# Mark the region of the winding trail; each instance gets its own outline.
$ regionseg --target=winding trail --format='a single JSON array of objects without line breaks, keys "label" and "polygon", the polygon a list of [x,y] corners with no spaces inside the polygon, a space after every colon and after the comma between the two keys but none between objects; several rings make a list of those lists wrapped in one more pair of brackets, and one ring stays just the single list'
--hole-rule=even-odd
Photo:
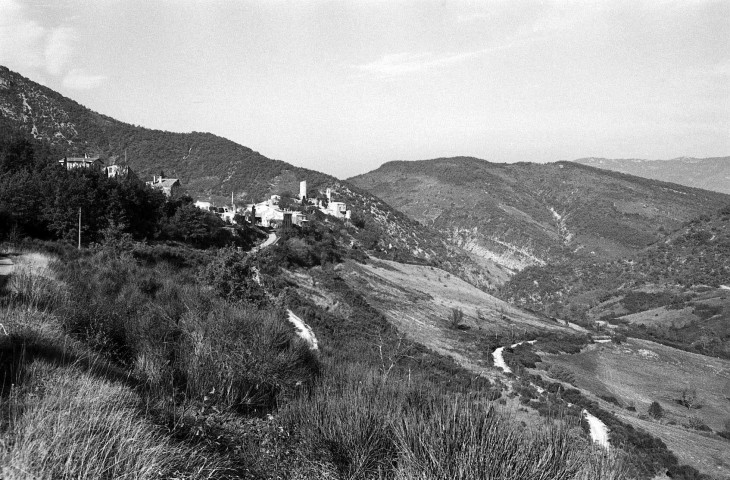
[{"label": "winding trail", "polygon": [[591,438],[593,442],[598,444],[608,450],[609,448],[608,429],[602,421],[584,409],[582,414],[589,424]]},{"label": "winding trail", "polygon": [[251,253],[255,253],[276,243],[278,240],[276,233],[272,232],[268,234],[268,238],[262,243],[251,250]]},{"label": "winding trail", "polygon": [[[512,373],[512,371],[509,367],[504,360],[503,356],[503,352],[505,347],[498,347],[493,353],[493,362],[495,366],[500,368],[506,373]],[[524,343],[534,344],[537,340],[533,340],[529,341],[524,341],[513,344],[508,348],[514,348]]]},{"label": "winding trail", "polygon": [[[584,409],[581,413],[587,421],[589,425],[591,438],[593,442],[598,444],[607,450],[609,449],[608,430],[607,426],[599,419]],[[506,346],[496,348],[492,354],[494,366],[502,369],[504,373],[513,373],[504,360],[503,353]],[[537,340],[525,341],[513,344],[508,348],[514,348],[524,343],[534,344]],[[539,393],[544,393],[543,389],[533,384]]]},{"label": "winding trail", "polygon": [[299,337],[306,341],[309,345],[311,350],[318,350],[318,342],[312,330],[301,318],[294,314],[291,310],[287,310],[288,316],[288,320],[294,325],[297,330]]}]

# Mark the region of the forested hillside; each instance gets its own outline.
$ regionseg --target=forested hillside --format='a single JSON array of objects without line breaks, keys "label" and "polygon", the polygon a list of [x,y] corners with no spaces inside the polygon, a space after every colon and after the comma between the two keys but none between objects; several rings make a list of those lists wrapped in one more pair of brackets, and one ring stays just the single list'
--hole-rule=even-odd
[{"label": "forested hillside", "polygon": [[480,256],[492,259],[516,271],[528,266],[559,262],[571,258],[601,260],[621,258],[635,253],[660,240],[687,221],[702,214],[715,211],[730,202],[730,196],[717,193],[610,172],[569,162],[546,164],[519,163],[515,164],[499,164],[473,158],[459,157],[412,162],[390,162],[371,172],[349,179],[352,183],[376,195],[413,218],[440,231],[454,243]]},{"label": "forested hillside", "polygon": [[[124,123],[92,111],[54,91],[0,66],[0,138],[7,146],[21,139],[27,141],[26,149],[43,152],[40,163],[46,165],[63,156],[99,155],[107,163],[127,163],[142,180],[161,173],[179,178],[185,191],[195,198],[214,199],[223,202],[233,191],[236,202],[260,201],[275,193],[290,196],[299,191],[299,181],[307,180],[309,197],[322,196],[326,187],[332,187],[334,199],[345,202],[352,211],[359,244],[384,257],[436,263],[475,282],[491,285],[490,274],[481,272],[461,249],[442,240],[437,232],[409,218],[374,196],[334,177],[268,158],[246,147],[209,133],[175,133],[149,129]],[[24,178],[3,179],[8,186],[4,196],[9,196],[4,209],[13,221],[30,228],[30,223],[13,202],[10,193],[24,189],[20,184],[31,183],[35,186],[32,195],[40,196],[41,179],[29,172]],[[58,190],[57,186],[49,186],[42,197]],[[69,208],[64,221],[71,224],[73,219]],[[61,201],[76,205],[67,197]]]},{"label": "forested hillside", "polygon": [[726,287],[730,287],[730,204],[712,213],[687,222],[663,241],[631,257],[601,262],[566,262],[551,265],[530,267],[515,275],[501,290],[502,297],[529,308],[576,321],[608,320],[627,329],[631,335],[655,339],[703,353],[730,358],[730,331],[727,326],[730,310]]}]

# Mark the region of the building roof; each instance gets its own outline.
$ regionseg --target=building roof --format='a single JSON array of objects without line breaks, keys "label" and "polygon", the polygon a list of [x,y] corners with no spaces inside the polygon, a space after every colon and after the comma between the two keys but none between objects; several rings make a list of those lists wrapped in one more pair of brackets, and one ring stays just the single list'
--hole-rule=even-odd
[{"label": "building roof", "polygon": [[58,161],[61,162],[85,162],[89,163],[99,161],[101,161],[99,156],[95,157],[65,157]]},{"label": "building roof", "polygon": [[177,183],[179,183],[179,180],[174,178],[166,178],[164,179],[158,180],[153,182],[149,182],[151,186],[155,187],[164,188],[169,188],[173,186]]}]

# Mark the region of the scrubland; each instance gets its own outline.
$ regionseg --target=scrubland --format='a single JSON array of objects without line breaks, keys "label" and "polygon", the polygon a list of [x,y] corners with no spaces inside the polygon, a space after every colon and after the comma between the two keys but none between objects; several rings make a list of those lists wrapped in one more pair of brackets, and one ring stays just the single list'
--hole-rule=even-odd
[{"label": "scrubland", "polygon": [[[332,317],[285,287],[277,296],[270,287],[280,281],[267,275],[265,266],[232,249],[214,254],[182,248],[106,245],[82,252],[46,244],[41,248],[55,251],[46,271],[19,268],[4,286],[0,319],[0,365],[2,372],[0,455],[4,478],[261,478],[440,479],[467,478],[554,479],[626,478],[620,456],[591,446],[577,422],[553,417],[528,426],[515,421],[509,409],[494,401],[497,386],[400,337],[386,322],[367,324],[361,310],[348,319]],[[295,308],[313,327],[322,347],[319,353],[312,352],[294,333],[284,314],[286,308]],[[262,270],[263,288],[251,276],[252,265]]]}]

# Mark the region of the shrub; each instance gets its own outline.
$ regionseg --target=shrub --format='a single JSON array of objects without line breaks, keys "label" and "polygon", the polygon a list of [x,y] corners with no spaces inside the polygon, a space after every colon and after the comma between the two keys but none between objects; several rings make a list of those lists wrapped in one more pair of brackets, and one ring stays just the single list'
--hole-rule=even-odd
[{"label": "shrub", "polygon": [[700,431],[711,431],[710,427],[705,424],[700,418],[695,416],[691,416],[688,420],[688,426],[693,429]]},{"label": "shrub", "polygon": [[450,327],[454,329],[459,329],[462,325],[463,318],[464,316],[463,311],[459,308],[452,308],[451,314],[449,322]]},{"label": "shrub", "polygon": [[653,401],[650,405],[648,410],[648,414],[652,417],[656,419],[661,419],[664,415],[664,410],[662,406],[656,401]]},{"label": "shrub", "polygon": [[191,312],[183,316],[181,323],[181,336],[174,365],[178,378],[184,379],[186,391],[190,397],[201,399],[206,396],[215,399],[214,403],[244,411],[267,411],[275,406],[277,396],[282,394],[291,395],[295,389],[307,387],[320,371],[318,361],[305,342],[293,336],[291,329],[276,312],[265,312],[257,309],[218,305],[208,312]]},{"label": "shrub", "polygon": [[256,280],[259,273],[254,267],[249,257],[244,253],[232,248],[227,248],[219,251],[215,258],[204,270],[202,274],[202,280],[207,284],[213,287],[217,294],[230,302],[238,302],[242,301],[262,306],[267,303],[267,298],[264,290]]},{"label": "shrub", "polygon": [[699,408],[699,397],[696,388],[692,387],[688,387],[681,390],[679,397],[676,401],[681,405],[688,409]]},{"label": "shrub", "polygon": [[603,399],[605,401],[613,404],[617,406],[621,407],[621,405],[617,398],[614,396],[603,395],[599,395],[599,398]]}]

